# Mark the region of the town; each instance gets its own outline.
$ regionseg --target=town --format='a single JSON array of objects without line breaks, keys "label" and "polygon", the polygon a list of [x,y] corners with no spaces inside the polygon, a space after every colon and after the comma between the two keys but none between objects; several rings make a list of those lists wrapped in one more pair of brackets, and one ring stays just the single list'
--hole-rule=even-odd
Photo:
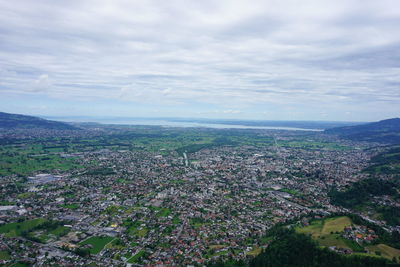
[{"label": "town", "polygon": [[[264,236],[266,231],[275,225],[314,214],[320,217],[350,210],[331,204],[328,194],[333,188],[342,188],[368,176],[363,170],[369,166],[369,159],[385,148],[376,144],[340,140],[323,134],[292,131],[252,130],[165,129],[140,127],[125,129],[92,126],[81,132],[61,131],[54,133],[43,131],[2,132],[4,161],[6,153],[23,154],[30,160],[56,157],[61,162],[67,161],[69,168],[50,168],[3,175],[0,180],[0,238],[1,264],[23,263],[50,266],[124,266],[128,265],[202,266],[218,260],[230,259],[239,260],[254,257],[269,245]],[[81,145],[90,137],[111,142],[106,146],[95,143],[89,148]],[[363,236],[347,227],[345,235],[358,240],[362,238],[374,239],[376,235]],[[384,226],[391,232],[396,229],[360,211],[360,216]],[[221,136],[228,136],[229,140],[215,142]],[[165,137],[158,132],[168,132]],[[13,170],[10,162],[7,169]]]}]

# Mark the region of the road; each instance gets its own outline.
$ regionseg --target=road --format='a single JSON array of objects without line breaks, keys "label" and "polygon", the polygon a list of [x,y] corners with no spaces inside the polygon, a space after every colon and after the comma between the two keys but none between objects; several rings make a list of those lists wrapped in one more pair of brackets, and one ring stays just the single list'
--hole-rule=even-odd
[{"label": "road", "polygon": [[187,156],[186,152],[183,152],[183,154],[185,162],[185,166],[188,167],[189,165],[188,157]]}]

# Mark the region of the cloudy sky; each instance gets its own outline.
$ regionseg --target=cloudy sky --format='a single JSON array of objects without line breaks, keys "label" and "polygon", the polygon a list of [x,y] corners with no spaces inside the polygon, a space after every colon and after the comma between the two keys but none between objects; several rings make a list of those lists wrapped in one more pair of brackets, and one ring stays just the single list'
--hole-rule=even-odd
[{"label": "cloudy sky", "polygon": [[280,120],[325,120],[370,121],[400,116],[400,1],[396,0],[297,0],[236,1],[232,0],[155,1],[47,0],[0,0],[0,111],[36,115],[73,116],[178,117],[225,118]]}]

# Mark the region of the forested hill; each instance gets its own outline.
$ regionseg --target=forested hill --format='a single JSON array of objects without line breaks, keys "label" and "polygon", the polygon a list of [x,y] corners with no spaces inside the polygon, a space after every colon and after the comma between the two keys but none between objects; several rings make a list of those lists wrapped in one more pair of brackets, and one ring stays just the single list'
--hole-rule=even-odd
[{"label": "forested hill", "polygon": [[299,234],[292,230],[282,227],[276,227],[269,233],[273,232],[273,236],[268,237],[272,239],[268,247],[260,254],[247,263],[243,261],[239,261],[217,262],[213,264],[209,264],[210,267],[279,267],[283,266],[292,267],[318,267],[322,266],[329,267],[335,267],[339,266],[344,267],[397,267],[400,265],[379,257],[355,255],[348,256],[335,253],[326,248],[321,247],[307,235]]},{"label": "forested hill", "polygon": [[36,117],[23,115],[0,112],[0,128],[5,129],[17,129],[38,128],[42,129],[63,130],[74,130],[79,129],[75,127],[66,123],[48,120]]},{"label": "forested hill", "polygon": [[328,129],[324,132],[330,134],[335,134],[343,138],[358,141],[364,141],[385,143],[394,144],[400,144],[400,118],[393,118],[376,122],[353,126],[348,126]]}]

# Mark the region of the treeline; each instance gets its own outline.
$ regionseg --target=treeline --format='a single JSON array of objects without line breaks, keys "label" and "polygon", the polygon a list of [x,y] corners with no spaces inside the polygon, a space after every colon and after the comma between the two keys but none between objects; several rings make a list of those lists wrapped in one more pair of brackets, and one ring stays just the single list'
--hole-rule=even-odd
[{"label": "treeline", "polygon": [[353,208],[359,205],[365,204],[372,196],[377,196],[386,195],[397,196],[396,184],[390,181],[374,178],[369,178],[364,180],[353,183],[350,188],[345,191],[338,191],[335,189],[331,191],[328,195],[331,199],[331,203],[337,205],[342,206],[348,208]]},{"label": "treeline", "polygon": [[293,230],[281,227],[275,231],[273,240],[265,250],[260,254],[247,263],[240,261],[217,262],[209,266],[226,266],[273,267],[291,266],[292,267],[318,267],[322,266],[329,267],[335,267],[339,266],[344,267],[366,267],[371,266],[375,267],[386,266],[400,266],[400,265],[382,258],[355,255],[349,256],[341,255],[331,251],[326,248],[320,248],[317,243],[308,236],[297,233]]}]

